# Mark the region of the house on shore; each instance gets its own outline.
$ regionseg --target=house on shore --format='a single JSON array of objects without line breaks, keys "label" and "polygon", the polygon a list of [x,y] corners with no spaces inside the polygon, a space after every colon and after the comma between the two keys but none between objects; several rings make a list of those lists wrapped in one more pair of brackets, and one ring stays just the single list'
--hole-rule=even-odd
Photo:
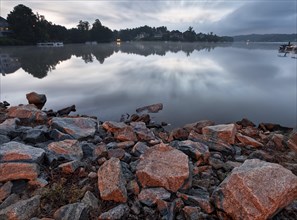
[{"label": "house on shore", "polygon": [[9,28],[9,24],[6,19],[5,19],[2,17],[0,17],[0,37],[2,37],[6,36],[11,33],[11,30]]}]

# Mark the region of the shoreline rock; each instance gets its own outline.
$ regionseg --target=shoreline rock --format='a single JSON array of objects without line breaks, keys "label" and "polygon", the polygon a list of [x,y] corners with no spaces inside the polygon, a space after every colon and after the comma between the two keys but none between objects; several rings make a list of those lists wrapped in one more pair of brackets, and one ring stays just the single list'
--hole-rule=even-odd
[{"label": "shoreline rock", "polygon": [[[0,201],[0,215],[6,217],[13,210],[20,210],[33,204],[35,210],[24,212],[24,216],[35,219],[49,218],[62,219],[175,219],[183,220],[190,219],[238,219],[242,218],[247,219],[294,219],[297,215],[297,131],[273,123],[261,123],[258,127],[246,118],[233,124],[219,125],[207,120],[199,121],[168,132],[162,125],[151,123],[149,115],[134,114],[121,122],[106,121],[101,122],[90,116],[69,116],[72,107],[67,108],[63,114],[52,111],[42,111],[34,105],[13,106],[9,108],[3,104],[0,113]],[[145,111],[157,112],[162,109],[163,105],[145,106]],[[20,211],[17,215],[22,216]]]}]

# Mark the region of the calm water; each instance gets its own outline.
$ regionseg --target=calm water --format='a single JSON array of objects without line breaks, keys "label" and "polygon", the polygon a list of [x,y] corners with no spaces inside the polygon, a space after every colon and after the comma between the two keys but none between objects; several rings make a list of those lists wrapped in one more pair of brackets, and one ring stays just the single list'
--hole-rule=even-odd
[{"label": "calm water", "polygon": [[1,88],[1,101],[6,100],[13,105],[26,102],[25,94],[31,91],[47,94],[48,100],[44,108],[57,110],[75,103],[79,114],[95,115],[101,120],[120,120],[121,114],[126,113],[135,113],[135,109],[144,105],[162,102],[165,110],[157,114],[152,114],[154,120],[168,122],[173,125],[167,129],[204,119],[209,119],[219,123],[233,122],[246,117],[256,123],[263,122],[273,122],[292,127],[296,127],[297,62],[296,55],[286,55],[278,53],[278,43],[267,44],[207,44],[185,43],[163,43],[132,43],[93,45],[67,45],[62,48],[12,47],[0,48]]}]

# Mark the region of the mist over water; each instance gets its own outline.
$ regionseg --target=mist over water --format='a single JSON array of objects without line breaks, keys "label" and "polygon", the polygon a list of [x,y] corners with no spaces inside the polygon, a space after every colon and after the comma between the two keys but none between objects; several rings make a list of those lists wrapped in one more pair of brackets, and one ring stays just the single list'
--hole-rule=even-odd
[{"label": "mist over water", "polygon": [[133,42],[134,43],[86,45],[66,45],[61,48],[13,47],[0,48],[1,65],[1,101],[6,100],[13,105],[28,103],[24,94],[33,91],[46,94],[47,102],[44,108],[57,110],[75,103],[78,114],[96,115],[101,121],[110,120],[118,121],[123,113],[135,113],[135,109],[141,106],[160,102],[164,104],[164,110],[151,116],[158,122],[164,121],[172,124],[169,129],[200,120],[206,119],[213,120],[217,123],[225,123],[237,121],[245,117],[256,123],[265,122],[274,122],[285,126],[296,127],[297,71],[297,63],[296,54],[278,54],[278,43],[256,43],[247,45],[242,43],[224,44]]}]

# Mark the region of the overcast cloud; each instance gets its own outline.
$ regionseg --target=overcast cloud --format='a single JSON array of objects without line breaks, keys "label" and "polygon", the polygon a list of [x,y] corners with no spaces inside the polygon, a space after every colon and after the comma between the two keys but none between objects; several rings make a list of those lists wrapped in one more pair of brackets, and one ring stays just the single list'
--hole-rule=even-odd
[{"label": "overcast cloud", "polygon": [[67,0],[25,0],[21,1],[7,0],[0,0],[1,6],[0,15],[6,19],[8,13],[13,10],[13,7],[19,4],[23,4],[31,8],[34,13],[45,15],[46,19],[54,23],[66,26],[67,28],[76,27],[79,20],[89,21],[91,24],[97,18],[106,26],[112,29],[121,29],[137,27],[145,25],[154,26],[167,26],[169,30],[177,29],[184,32],[189,26],[193,26],[196,32],[213,32],[220,35],[233,35],[257,33],[261,34],[266,33],[297,33],[297,4],[296,0],[261,0],[257,1],[251,0],[197,0],[193,1],[187,0],[183,1],[145,0],[94,0],[90,1],[86,0],[75,1]]}]

